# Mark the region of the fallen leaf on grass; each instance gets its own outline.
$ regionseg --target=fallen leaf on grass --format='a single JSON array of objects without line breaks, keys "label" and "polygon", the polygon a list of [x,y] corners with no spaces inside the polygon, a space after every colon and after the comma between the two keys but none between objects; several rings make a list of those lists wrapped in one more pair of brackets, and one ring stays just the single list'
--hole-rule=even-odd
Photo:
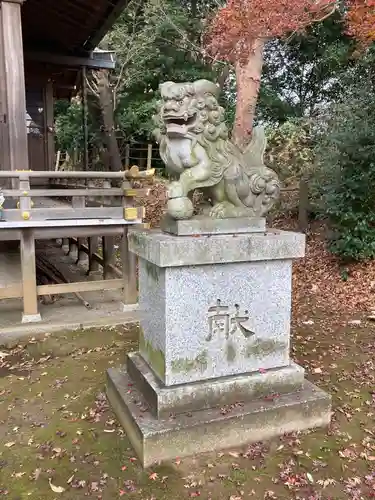
[{"label": "fallen leaf on grass", "polygon": [[20,478],[22,477],[27,473],[23,472],[17,472],[19,473],[15,473],[11,475],[14,476],[16,478]]},{"label": "fallen leaf on grass", "polygon": [[65,488],[59,486],[55,486],[52,482],[50,478],[49,481],[50,488],[51,488],[53,492],[58,493],[63,493],[65,490]]},{"label": "fallen leaf on grass", "polygon": [[90,486],[90,490],[93,492],[98,492],[99,490],[99,483],[95,482],[92,482]]},{"label": "fallen leaf on grass", "polygon": [[13,447],[16,443],[14,442],[9,442],[5,444],[5,447],[9,448]]},{"label": "fallen leaf on grass", "polygon": [[40,468],[36,468],[38,469],[35,469],[31,476],[31,479],[35,480],[36,481],[37,481],[41,473],[41,469]]},{"label": "fallen leaf on grass", "polygon": [[149,476],[149,480],[150,479],[155,481],[158,477],[158,474],[154,472],[155,473],[151,473]]},{"label": "fallen leaf on grass", "polygon": [[313,371],[314,374],[322,374],[323,372],[321,368],[315,368]]}]

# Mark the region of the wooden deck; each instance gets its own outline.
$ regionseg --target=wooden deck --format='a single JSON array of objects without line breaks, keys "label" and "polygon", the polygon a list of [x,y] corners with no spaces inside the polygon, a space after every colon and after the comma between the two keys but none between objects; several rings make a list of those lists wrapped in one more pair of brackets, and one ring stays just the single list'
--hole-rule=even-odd
[{"label": "wooden deck", "polygon": [[[90,304],[91,310],[84,306],[73,293],[69,293],[55,297],[54,303],[44,304],[42,298],[39,299],[39,310],[43,320],[35,326],[36,330],[74,328],[81,326],[88,326],[114,324],[121,324],[135,319],[136,306],[124,312],[122,290],[97,290],[99,291],[85,292],[81,293],[82,297]],[[36,244],[36,256],[47,258],[49,262],[62,272],[70,282],[87,282],[91,281],[86,274],[88,266],[87,260],[83,259],[80,264],[76,265],[77,254],[66,255],[67,248],[63,248],[56,244],[56,240],[39,240]],[[0,239],[0,288],[15,285],[22,286],[21,260],[19,244],[15,241],[7,242]],[[0,300],[0,339],[13,331],[25,332],[33,331],[33,325],[23,325],[22,320],[23,302],[21,298]],[[59,208],[64,209],[70,205],[55,198],[37,197],[33,199],[35,208],[46,210]],[[67,220],[56,220],[52,221],[33,221],[33,227],[65,228],[66,233]],[[100,219],[82,220],[75,220],[70,221],[73,227],[90,226],[96,227],[104,222]],[[0,229],[3,235],[8,232],[9,222],[0,222]],[[30,221],[18,222],[19,227],[30,227]],[[104,223],[119,225],[117,220],[110,221]]]},{"label": "wooden deck", "polygon": [[[100,326],[128,323],[137,320],[136,306],[124,312],[121,290],[100,290],[102,291],[84,292],[80,293],[92,308],[88,310],[78,298],[70,293],[54,297],[54,303],[45,304],[40,297],[38,307],[43,321],[34,324],[22,324],[22,316],[23,304],[22,299],[6,299],[0,301],[0,344],[5,337],[16,333],[20,335],[30,333],[40,333],[55,330],[73,329],[81,327]],[[53,241],[45,241],[37,243],[37,255],[48,257],[49,262],[56,266],[70,281],[79,282],[88,282],[89,280],[86,275],[87,263],[84,261],[78,265],[75,264],[75,255],[67,256],[62,248]],[[0,286],[21,285],[21,272],[20,253],[19,249],[4,249],[4,242],[0,248]]]}]

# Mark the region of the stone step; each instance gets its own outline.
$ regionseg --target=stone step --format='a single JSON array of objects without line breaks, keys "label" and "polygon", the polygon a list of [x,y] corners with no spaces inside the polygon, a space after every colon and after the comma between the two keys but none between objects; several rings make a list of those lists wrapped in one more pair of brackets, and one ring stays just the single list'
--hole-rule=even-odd
[{"label": "stone step", "polygon": [[135,388],[129,389],[133,381],[126,372],[110,369],[107,373],[107,396],[111,405],[133,446],[143,466],[148,467],[154,464],[200,453],[237,447],[288,433],[329,425],[331,417],[331,397],[306,380],[302,389],[298,392],[280,396],[272,400],[258,400],[242,405],[235,405],[226,411],[219,408],[192,412],[168,419],[156,419],[152,413],[145,409],[145,401]]},{"label": "stone step", "polygon": [[289,366],[264,371],[219,378],[206,381],[167,387],[163,385],[155,375],[139,353],[130,353],[127,359],[127,372],[147,403],[151,413],[157,418],[167,417],[171,414],[180,414],[185,412],[201,410],[233,404],[239,402],[246,402],[270,396],[276,394],[286,394],[300,390],[304,381],[304,369],[293,363]]}]

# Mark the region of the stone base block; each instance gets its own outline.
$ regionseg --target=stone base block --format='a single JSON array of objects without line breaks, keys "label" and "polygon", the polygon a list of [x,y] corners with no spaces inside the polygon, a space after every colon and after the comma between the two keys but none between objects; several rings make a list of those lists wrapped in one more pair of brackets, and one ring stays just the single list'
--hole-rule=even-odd
[{"label": "stone base block", "polygon": [[23,314],[22,317],[22,323],[34,323],[42,321],[40,320],[42,319],[40,313],[32,315],[27,315]]},{"label": "stone base block", "polygon": [[175,220],[167,216],[161,221],[161,228],[164,232],[179,236],[205,235],[212,234],[232,234],[255,233],[261,233],[266,231],[266,218],[261,218],[251,217],[223,219],[216,219],[205,216],[197,216],[191,219],[185,220]]},{"label": "stone base block", "polygon": [[132,312],[138,310],[139,305],[138,304],[138,303],[131,304],[127,304],[121,303],[121,308],[122,312]]},{"label": "stone base block", "polygon": [[143,466],[148,467],[153,464],[199,453],[235,447],[290,432],[328,425],[331,417],[331,397],[310,383],[305,381],[302,389],[298,392],[281,396],[271,401],[259,400],[242,405],[233,406],[224,411],[220,408],[183,414],[173,419],[156,419],[149,411],[145,410],[141,394],[136,389],[129,391],[129,385],[132,381],[126,372],[110,369],[108,373],[107,386],[107,395],[111,405],[133,446]]},{"label": "stone base block", "polygon": [[168,417],[172,414],[180,414],[184,412],[195,411],[224,406],[233,404],[239,401],[249,401],[276,394],[286,394],[300,390],[304,382],[304,369],[296,364],[281,368],[246,374],[220,378],[212,380],[174,386],[163,386],[139,353],[131,353],[127,360],[127,371],[137,388],[142,394],[152,414],[157,418]]}]

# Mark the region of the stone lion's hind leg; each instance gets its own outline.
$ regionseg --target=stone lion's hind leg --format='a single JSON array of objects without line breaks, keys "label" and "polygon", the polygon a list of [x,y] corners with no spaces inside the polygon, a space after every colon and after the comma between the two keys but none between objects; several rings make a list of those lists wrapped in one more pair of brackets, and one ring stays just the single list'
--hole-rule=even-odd
[{"label": "stone lion's hind leg", "polygon": [[236,206],[231,203],[227,201],[222,202],[218,203],[213,206],[210,212],[210,216],[214,218],[229,218],[246,217],[250,217],[254,216],[254,211],[250,208],[243,206],[242,207]]}]

